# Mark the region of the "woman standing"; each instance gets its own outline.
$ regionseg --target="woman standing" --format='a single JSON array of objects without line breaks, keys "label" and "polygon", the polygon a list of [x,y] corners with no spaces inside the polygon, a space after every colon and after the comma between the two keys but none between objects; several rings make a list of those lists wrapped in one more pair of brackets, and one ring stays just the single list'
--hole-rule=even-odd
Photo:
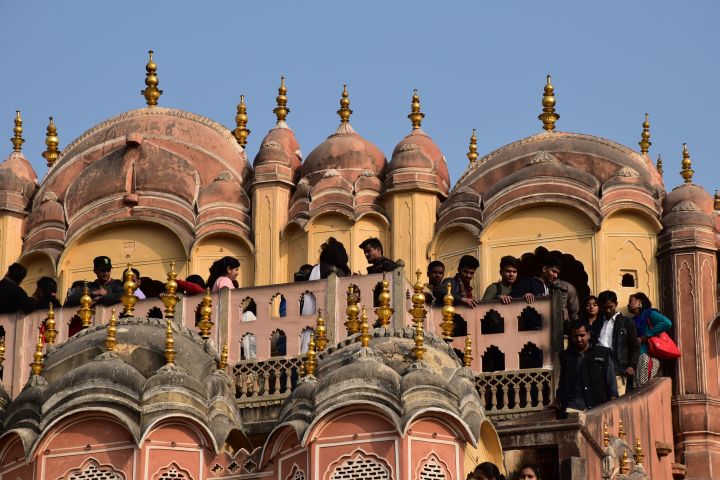
[{"label": "woman standing", "polygon": [[628,309],[634,315],[634,319],[640,344],[640,356],[634,380],[634,387],[642,385],[652,378],[655,378],[659,376],[660,363],[658,359],[651,357],[648,352],[648,338],[655,336],[670,329],[672,325],[671,321],[657,310],[653,308],[649,299],[643,292],[639,292],[629,296]]},{"label": "woman standing", "polygon": [[210,268],[210,275],[207,282],[207,286],[212,286],[212,292],[217,292],[223,288],[238,288],[237,279],[236,281],[239,271],[240,263],[235,257],[226,256],[214,262]]}]

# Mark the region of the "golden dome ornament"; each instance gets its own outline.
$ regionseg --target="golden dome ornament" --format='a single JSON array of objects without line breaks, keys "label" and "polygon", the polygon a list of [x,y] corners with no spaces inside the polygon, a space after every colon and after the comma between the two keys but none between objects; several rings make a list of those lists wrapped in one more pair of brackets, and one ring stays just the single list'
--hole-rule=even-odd
[{"label": "golden dome ornament", "polygon": [[157,88],[159,81],[157,74],[157,65],[153,60],[153,50],[149,50],[149,59],[146,65],[146,80],[145,78],[146,89],[141,90],[141,94],[145,97],[147,106],[152,107],[158,105],[158,101],[163,91]]},{"label": "golden dome ornament", "polygon": [[17,110],[15,120],[14,119],[13,137],[11,141],[13,145],[13,151],[20,152],[25,141],[22,136],[23,130],[23,122],[20,110]]},{"label": "golden dome ornament", "polygon": [[57,129],[52,116],[50,116],[47,128],[46,138],[45,142],[47,149],[42,153],[42,157],[46,159],[48,168],[51,168],[59,157],[59,149],[58,151],[59,140],[57,134]]},{"label": "golden dome ornament", "polygon": [[556,101],[554,93],[554,88],[551,82],[551,75],[548,74],[546,84],[544,88],[544,94],[542,100],[543,112],[537,118],[542,121],[544,130],[551,132],[555,130],[555,125],[561,116],[555,112],[555,107]]},{"label": "golden dome ornament", "polygon": [[240,102],[237,106],[237,113],[235,118],[236,124],[236,128],[233,132],[233,134],[239,144],[244,148],[247,142],[247,140],[251,132],[247,127],[248,120],[247,109],[245,102],[245,95],[240,95]]}]

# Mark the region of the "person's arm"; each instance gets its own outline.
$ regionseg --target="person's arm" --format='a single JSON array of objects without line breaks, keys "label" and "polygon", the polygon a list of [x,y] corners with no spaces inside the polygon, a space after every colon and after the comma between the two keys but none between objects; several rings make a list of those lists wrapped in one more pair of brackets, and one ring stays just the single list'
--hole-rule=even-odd
[{"label": "person's arm", "polygon": [[617,382],[615,372],[614,363],[612,359],[611,354],[608,352],[606,364],[606,377],[605,379],[608,398],[612,400],[616,399],[619,395],[618,396]]},{"label": "person's arm", "polygon": [[27,294],[18,284],[16,292],[16,297],[17,305],[19,310],[25,313],[30,313],[36,309],[37,303],[34,299],[27,295]]},{"label": "person's arm", "polygon": [[496,299],[497,295],[496,294],[498,289],[496,288],[496,284],[492,282],[486,289],[483,295],[481,300],[484,301],[490,301]]},{"label": "person's arm", "polygon": [[[627,330],[628,334],[627,339],[627,343],[629,351],[628,361],[629,363],[628,369],[626,369],[626,373],[631,376],[634,375],[634,371],[637,367],[640,351],[636,327],[634,321],[626,317]],[[632,372],[628,370],[632,368]]]},{"label": "person's arm", "polygon": [[649,315],[650,322],[652,327],[646,331],[645,337],[651,337],[658,334],[669,330],[672,326],[671,320],[656,310],[652,310]]},{"label": "person's arm", "polygon": [[123,287],[123,283],[118,280],[112,280],[105,288],[108,292],[104,295],[95,299],[95,302],[101,304],[109,306],[110,305],[114,305],[121,302],[121,298],[124,293]]},{"label": "person's arm", "polygon": [[178,279],[176,281],[180,290],[184,291],[186,295],[193,295],[203,293],[206,291],[201,286],[194,283],[183,280]]}]

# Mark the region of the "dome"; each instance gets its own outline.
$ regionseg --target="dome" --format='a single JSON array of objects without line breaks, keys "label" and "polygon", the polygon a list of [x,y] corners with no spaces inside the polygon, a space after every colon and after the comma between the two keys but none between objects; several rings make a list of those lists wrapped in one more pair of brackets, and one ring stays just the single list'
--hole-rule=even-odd
[{"label": "dome", "polygon": [[682,202],[691,202],[698,207],[698,211],[711,216],[714,210],[714,200],[711,194],[698,185],[691,183],[686,183],[674,188],[665,198],[663,204],[663,209],[664,213],[669,213]]},{"label": "dome", "polygon": [[354,177],[361,171],[367,169],[376,174],[382,174],[386,164],[386,160],[384,155],[377,146],[357,134],[349,123],[343,123],[338,128],[335,133],[330,136],[310,153],[302,166],[302,176],[313,178],[321,175],[326,171],[331,170],[356,172]]},{"label": "dome", "polygon": [[37,187],[37,175],[30,164],[21,151],[13,151],[0,165],[0,208],[18,212],[25,212],[34,194]]},{"label": "dome", "polygon": [[270,130],[263,139],[259,150],[254,160],[253,166],[255,173],[254,184],[277,179],[295,184],[301,168],[302,156],[299,144],[293,132],[284,121],[278,121],[276,127]]}]

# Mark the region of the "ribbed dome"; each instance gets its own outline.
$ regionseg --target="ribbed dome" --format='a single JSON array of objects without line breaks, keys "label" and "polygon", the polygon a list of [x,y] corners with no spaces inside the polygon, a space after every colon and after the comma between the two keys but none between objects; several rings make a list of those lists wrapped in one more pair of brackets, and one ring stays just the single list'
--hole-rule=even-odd
[{"label": "ribbed dome", "polygon": [[25,211],[35,192],[37,187],[37,175],[30,164],[21,151],[13,151],[0,165],[0,207],[8,210],[21,212]]},{"label": "ribbed dome", "polygon": [[356,172],[356,176],[363,170],[369,170],[376,174],[382,174],[387,163],[384,155],[376,145],[357,134],[349,123],[342,123],[335,132],[313,150],[308,156],[302,167],[302,177],[311,177],[311,181],[316,176],[320,176],[327,170],[333,170],[342,171],[346,170]]},{"label": "ribbed dome", "polygon": [[302,156],[299,144],[292,129],[290,129],[284,121],[279,121],[277,125],[272,129],[268,133],[263,139],[253,165],[256,180],[262,180],[265,175],[275,174],[287,180],[294,182],[301,168]]},{"label": "ribbed dome", "polygon": [[439,192],[446,197],[449,191],[450,181],[446,160],[439,148],[429,136],[418,127],[397,144],[393,151],[391,159],[386,172],[386,183],[388,190],[406,188],[421,188]]}]

